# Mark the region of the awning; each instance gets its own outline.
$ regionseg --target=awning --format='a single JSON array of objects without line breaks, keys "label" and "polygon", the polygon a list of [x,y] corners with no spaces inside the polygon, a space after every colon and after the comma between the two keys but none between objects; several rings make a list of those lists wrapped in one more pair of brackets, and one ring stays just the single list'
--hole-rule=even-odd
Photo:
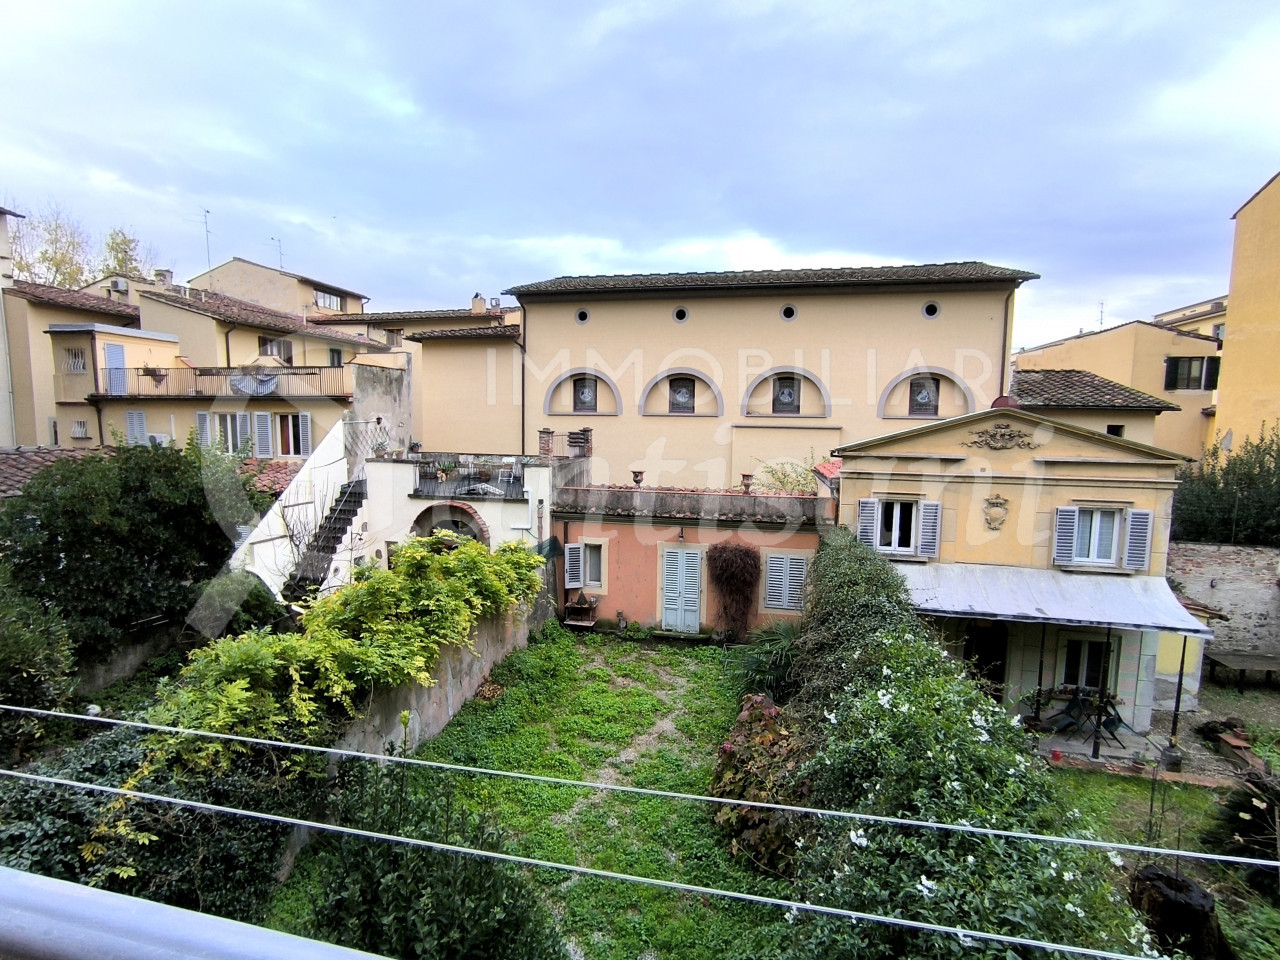
[{"label": "awning", "polygon": [[1212,639],[1213,631],[1190,614],[1179,602],[1163,577],[1072,573],[1060,570],[963,563],[896,563],[895,567],[904,576],[917,610],[924,615],[1061,624],[1145,631],[1161,631]]}]

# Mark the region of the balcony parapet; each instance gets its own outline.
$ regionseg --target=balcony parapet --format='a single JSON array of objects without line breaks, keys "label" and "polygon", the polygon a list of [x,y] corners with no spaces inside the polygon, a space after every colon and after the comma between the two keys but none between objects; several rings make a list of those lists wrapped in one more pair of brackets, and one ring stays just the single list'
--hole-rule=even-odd
[{"label": "balcony parapet", "polygon": [[141,399],[152,398],[288,398],[311,397],[350,398],[352,391],[349,373],[344,367],[244,366],[240,367],[118,368],[98,368],[91,379],[85,374],[60,374],[59,395],[89,386],[88,397]]}]

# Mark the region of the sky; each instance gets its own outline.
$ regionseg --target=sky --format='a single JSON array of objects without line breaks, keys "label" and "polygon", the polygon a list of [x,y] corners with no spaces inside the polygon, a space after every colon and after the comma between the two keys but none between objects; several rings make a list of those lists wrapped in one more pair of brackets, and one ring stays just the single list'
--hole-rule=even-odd
[{"label": "sky", "polygon": [[1014,344],[1024,346],[1152,314],[1228,292],[1233,214],[1280,166],[1280,6],[1250,2],[856,2],[745,0],[639,0],[635,2],[228,3],[42,2],[0,10],[6,66],[0,85],[0,204],[35,211],[56,202],[98,237],[120,225],[154,247],[181,280],[236,255],[283,268],[365,293],[369,311],[459,306],[514,285],[569,274],[839,266],[979,260],[1039,272],[1018,294]]}]

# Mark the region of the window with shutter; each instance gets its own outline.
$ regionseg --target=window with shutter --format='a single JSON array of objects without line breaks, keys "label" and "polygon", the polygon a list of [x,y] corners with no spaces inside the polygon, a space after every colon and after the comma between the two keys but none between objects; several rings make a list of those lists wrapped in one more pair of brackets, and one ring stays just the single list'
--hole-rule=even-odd
[{"label": "window with shutter", "polygon": [[766,587],[765,606],[772,608],[785,608],[787,597],[787,577],[788,571],[787,562],[788,558],[783,556],[768,556],[766,562]]},{"label": "window with shutter", "polygon": [[1078,513],[1078,507],[1057,507],[1055,514],[1055,524],[1053,558],[1053,562],[1058,565],[1070,565],[1074,563]]},{"label": "window with shutter", "polygon": [[197,411],[195,415],[197,439],[199,445],[203,448],[209,448],[211,445],[211,438],[210,415],[207,411]]},{"label": "window with shutter", "polygon": [[298,456],[307,457],[311,456],[311,414],[307,413],[300,413],[298,416]]},{"label": "window with shutter", "polygon": [[1216,356],[1206,358],[1204,385],[1204,390],[1217,390],[1220,370],[1221,358]]},{"label": "window with shutter", "polygon": [[684,632],[697,633],[700,623],[700,594],[701,556],[699,552],[694,550],[685,550],[684,556],[681,603],[681,622],[678,629]]},{"label": "window with shutter", "polygon": [[663,551],[663,628],[667,630],[675,630],[679,628],[680,620],[682,568],[683,564],[683,551],[671,549]]},{"label": "window with shutter", "polygon": [[1126,569],[1139,570],[1146,569],[1149,565],[1154,516],[1152,511],[1144,510],[1130,510],[1127,517],[1126,543],[1124,557],[1124,565]]},{"label": "window with shutter", "polygon": [[576,544],[566,544],[564,548],[564,587],[569,588],[580,588],[584,585],[583,576],[584,572],[583,555],[583,545]]},{"label": "window with shutter", "polygon": [[859,499],[858,504],[858,540],[866,545],[874,547],[876,543],[876,534],[878,503],[877,499]]},{"label": "window with shutter", "polygon": [[925,501],[920,504],[920,532],[917,552],[919,556],[929,558],[938,558],[940,549],[940,529],[942,513],[942,506],[940,502],[934,501]]},{"label": "window with shutter", "polygon": [[144,445],[148,443],[148,436],[145,411],[137,410],[128,410],[126,414],[126,439],[129,444],[140,444]]},{"label": "window with shutter", "polygon": [[803,606],[804,587],[807,575],[807,557],[788,557],[787,572],[787,605],[789,609],[799,609]]},{"label": "window with shutter", "polygon": [[272,420],[270,412],[254,412],[253,417],[253,446],[255,458],[264,459],[269,459],[273,456],[272,433]]}]

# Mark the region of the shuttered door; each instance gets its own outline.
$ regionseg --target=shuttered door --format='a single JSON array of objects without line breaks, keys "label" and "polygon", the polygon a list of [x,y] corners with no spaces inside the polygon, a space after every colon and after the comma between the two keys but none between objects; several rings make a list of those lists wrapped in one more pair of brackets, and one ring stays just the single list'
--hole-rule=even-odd
[{"label": "shuttered door", "polygon": [[663,629],[696,634],[700,625],[700,603],[701,553],[695,550],[668,549],[663,552]]}]

